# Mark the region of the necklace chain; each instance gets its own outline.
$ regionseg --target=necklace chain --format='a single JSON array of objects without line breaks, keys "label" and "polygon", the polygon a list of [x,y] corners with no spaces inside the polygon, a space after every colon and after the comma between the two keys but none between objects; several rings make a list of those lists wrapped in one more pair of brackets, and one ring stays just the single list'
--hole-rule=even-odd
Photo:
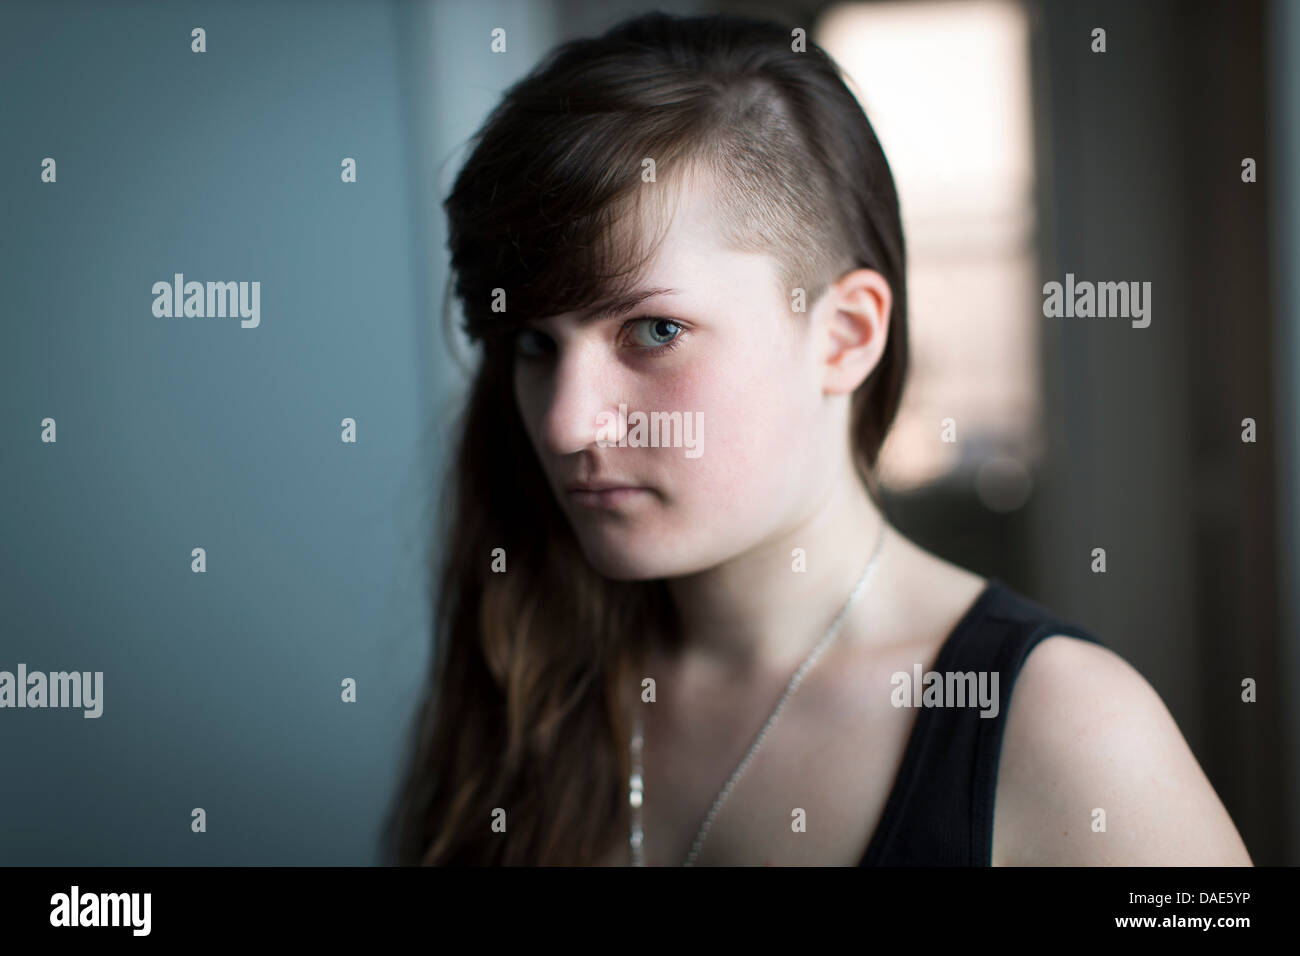
[{"label": "necklace chain", "polygon": [[[683,866],[694,866],[705,839],[721,807],[744,772],[795,690],[837,634],[847,614],[860,595],[881,551],[887,523],[882,519],[876,543],[867,565],[838,613],[821,639],[796,670],[776,705],[735,770],[719,792],[700,827]],[[642,755],[644,743],[642,714],[639,707],[635,709],[634,729],[631,741],[631,774],[629,780],[629,799],[632,819],[630,837],[632,866],[644,866],[642,815],[641,811],[644,798]]]}]

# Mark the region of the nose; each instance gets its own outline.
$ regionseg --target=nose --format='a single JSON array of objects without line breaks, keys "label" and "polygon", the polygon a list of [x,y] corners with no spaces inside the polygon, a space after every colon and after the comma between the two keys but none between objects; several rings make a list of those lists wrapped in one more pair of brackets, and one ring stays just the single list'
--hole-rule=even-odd
[{"label": "nose", "polygon": [[575,342],[557,356],[547,402],[541,418],[542,441],[547,451],[557,456],[576,453],[594,445],[598,439],[618,439],[621,424],[618,414],[618,403],[614,398],[615,375],[602,362],[596,343],[585,345]]}]

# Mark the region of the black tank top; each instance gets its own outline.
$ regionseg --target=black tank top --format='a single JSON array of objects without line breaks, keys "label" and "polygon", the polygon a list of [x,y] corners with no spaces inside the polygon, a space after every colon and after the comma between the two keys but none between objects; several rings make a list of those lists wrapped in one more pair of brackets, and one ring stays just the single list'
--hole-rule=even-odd
[{"label": "black tank top", "polygon": [[999,709],[995,717],[981,717],[979,707],[920,707],[898,773],[878,825],[860,866],[991,866],[995,790],[1000,749],[1014,681],[1029,652],[1042,639],[1059,633],[1105,645],[1089,632],[1058,619],[1042,607],[1008,588],[999,579],[989,578],[987,586],[949,635],[929,670],[940,672],[998,672]]}]

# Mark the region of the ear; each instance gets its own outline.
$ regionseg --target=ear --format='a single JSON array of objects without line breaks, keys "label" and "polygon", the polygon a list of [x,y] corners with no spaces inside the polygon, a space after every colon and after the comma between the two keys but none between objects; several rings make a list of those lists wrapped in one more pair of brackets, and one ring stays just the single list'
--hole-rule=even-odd
[{"label": "ear", "polygon": [[864,381],[879,362],[885,347],[892,304],[892,293],[886,279],[878,272],[863,268],[847,273],[829,287],[817,309],[822,314],[818,325],[822,387],[826,394],[850,394]]}]

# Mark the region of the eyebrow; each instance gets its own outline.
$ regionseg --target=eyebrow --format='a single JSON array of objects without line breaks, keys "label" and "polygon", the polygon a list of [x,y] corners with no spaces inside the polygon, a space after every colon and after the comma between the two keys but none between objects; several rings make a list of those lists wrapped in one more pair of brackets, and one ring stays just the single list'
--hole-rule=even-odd
[{"label": "eyebrow", "polygon": [[681,290],[669,288],[652,288],[633,292],[603,300],[588,308],[577,313],[576,322],[581,325],[626,314],[648,299],[660,296],[680,294]]}]

